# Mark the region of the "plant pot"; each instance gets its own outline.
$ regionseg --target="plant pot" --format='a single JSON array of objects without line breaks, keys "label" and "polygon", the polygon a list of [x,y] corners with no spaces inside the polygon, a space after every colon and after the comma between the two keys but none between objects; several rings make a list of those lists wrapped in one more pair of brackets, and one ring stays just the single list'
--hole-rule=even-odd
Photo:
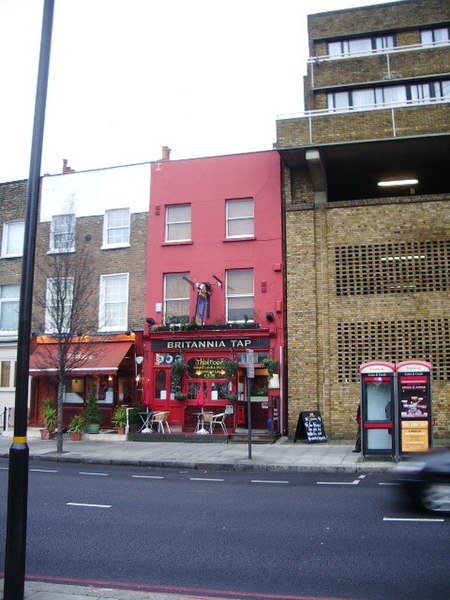
[{"label": "plant pot", "polygon": [[117,426],[117,433],[120,435],[124,435],[125,433],[125,426]]},{"label": "plant pot", "polygon": [[81,432],[72,432],[68,434],[70,435],[69,436],[72,441],[80,441],[81,439]]},{"label": "plant pot", "polygon": [[92,423],[92,424],[87,425],[87,433],[92,434],[98,434],[100,429],[100,424],[96,423]]},{"label": "plant pot", "polygon": [[53,439],[54,435],[54,433],[52,430],[46,429],[41,429],[40,432],[42,441],[43,440],[49,440]]}]

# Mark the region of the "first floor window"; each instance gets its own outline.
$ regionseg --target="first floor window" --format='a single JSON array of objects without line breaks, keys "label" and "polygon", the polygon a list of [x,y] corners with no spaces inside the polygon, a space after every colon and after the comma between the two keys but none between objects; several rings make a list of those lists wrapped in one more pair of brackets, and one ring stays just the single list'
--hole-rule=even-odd
[{"label": "first floor window", "polygon": [[100,304],[99,319],[100,325],[99,329],[102,331],[116,331],[127,330],[128,326],[128,296],[129,276],[127,272],[123,274],[102,275],[100,281]]},{"label": "first floor window", "polygon": [[20,285],[16,284],[10,285],[0,285],[0,333],[17,333],[18,329],[19,315],[20,289]]},{"label": "first floor window", "polygon": [[253,269],[241,269],[227,271],[226,284],[227,321],[244,321],[253,320],[254,316],[254,296]]},{"label": "first floor window", "polygon": [[174,273],[165,275],[164,286],[164,320],[165,324],[178,323],[184,323],[189,321],[189,314],[190,284],[183,278],[189,278],[189,273]]},{"label": "first floor window", "polygon": [[437,28],[426,30],[421,31],[421,45],[429,45],[444,44],[449,42],[450,38],[450,27],[443,27],[441,28]]},{"label": "first floor window", "polygon": [[71,331],[72,320],[73,292],[74,278],[62,278],[47,279],[46,300],[45,327],[47,333],[63,333]]},{"label": "first floor window", "polygon": [[52,216],[51,226],[50,249],[51,252],[73,252],[75,248],[75,224],[76,222],[74,214],[65,214],[65,215]]},{"label": "first floor window", "polygon": [[16,221],[18,222],[4,223],[3,227],[3,231],[1,253],[1,257],[19,257],[23,255],[24,233],[24,221]]},{"label": "first floor window", "polygon": [[109,247],[128,246],[130,242],[130,212],[128,208],[123,209],[115,209],[106,211],[104,219],[104,226],[103,247]]}]

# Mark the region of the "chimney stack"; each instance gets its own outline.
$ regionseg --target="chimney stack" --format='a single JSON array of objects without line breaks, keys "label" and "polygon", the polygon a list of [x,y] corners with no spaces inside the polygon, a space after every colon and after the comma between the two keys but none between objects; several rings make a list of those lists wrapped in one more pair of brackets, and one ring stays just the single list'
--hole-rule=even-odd
[{"label": "chimney stack", "polygon": [[75,171],[68,165],[68,159],[63,159],[63,167],[62,174],[71,173]]},{"label": "chimney stack", "polygon": [[162,146],[162,161],[168,161],[170,160],[170,156],[171,150],[168,146]]}]

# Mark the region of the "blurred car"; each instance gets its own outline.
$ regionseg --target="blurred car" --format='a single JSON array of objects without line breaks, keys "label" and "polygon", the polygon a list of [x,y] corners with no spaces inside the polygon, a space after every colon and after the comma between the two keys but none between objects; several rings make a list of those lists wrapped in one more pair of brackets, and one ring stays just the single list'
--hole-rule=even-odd
[{"label": "blurred car", "polygon": [[450,449],[446,448],[432,449],[428,453],[405,459],[394,471],[394,476],[409,500],[417,506],[430,513],[450,515]]}]

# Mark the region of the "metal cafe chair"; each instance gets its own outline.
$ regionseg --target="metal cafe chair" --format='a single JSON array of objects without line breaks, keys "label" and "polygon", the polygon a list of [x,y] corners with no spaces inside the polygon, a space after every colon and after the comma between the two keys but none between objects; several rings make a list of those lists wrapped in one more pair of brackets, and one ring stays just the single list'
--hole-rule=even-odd
[{"label": "metal cafe chair", "polygon": [[167,420],[170,412],[157,412],[152,415],[151,424],[157,425],[157,433],[171,433],[169,425]]},{"label": "metal cafe chair", "polygon": [[213,416],[210,423],[210,433],[213,434],[214,430],[215,425],[220,425],[224,434],[228,436],[228,433],[227,428],[225,422],[226,414],[224,411],[223,413],[219,413],[214,415]]}]

